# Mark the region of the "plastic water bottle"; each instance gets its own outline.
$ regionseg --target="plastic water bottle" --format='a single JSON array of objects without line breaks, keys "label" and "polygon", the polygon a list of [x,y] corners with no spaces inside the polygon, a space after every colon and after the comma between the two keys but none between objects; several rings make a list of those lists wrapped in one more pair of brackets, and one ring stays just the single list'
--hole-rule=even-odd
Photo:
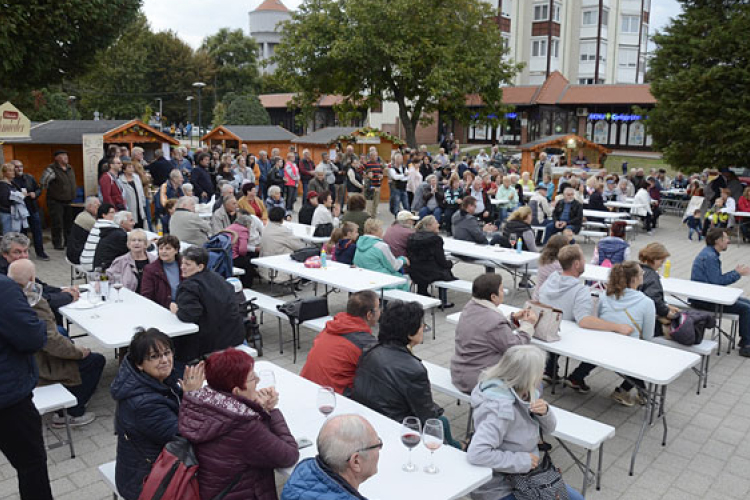
[{"label": "plastic water bottle", "polygon": [[516,253],[521,254],[522,252],[523,241],[521,237],[520,236],[517,240],[516,245]]},{"label": "plastic water bottle", "polygon": [[109,294],[109,285],[108,276],[105,272],[101,272],[100,277],[100,292],[102,301],[107,301]]},{"label": "plastic water bottle", "polygon": [[327,254],[325,248],[322,248],[320,256],[321,260],[321,266],[322,268],[326,268],[327,266]]},{"label": "plastic water bottle", "polygon": [[667,260],[664,265],[664,269],[663,276],[664,278],[668,278],[670,277],[671,269],[671,260]]}]

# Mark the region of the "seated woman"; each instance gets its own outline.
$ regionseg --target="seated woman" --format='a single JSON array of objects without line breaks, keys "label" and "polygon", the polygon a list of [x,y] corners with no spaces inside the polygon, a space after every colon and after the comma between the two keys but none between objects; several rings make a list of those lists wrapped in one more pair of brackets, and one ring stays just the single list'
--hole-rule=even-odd
[{"label": "seated woman", "polygon": [[265,203],[268,211],[269,211],[276,207],[284,209],[287,215],[287,219],[291,220],[290,219],[290,215],[286,208],[286,203],[284,199],[281,195],[281,187],[273,185],[268,188],[269,197],[267,198]]},{"label": "seated woman", "polygon": [[656,242],[652,242],[640,250],[638,256],[643,273],[643,282],[639,290],[642,292],[654,302],[657,319],[655,323],[654,336],[663,336],[662,325],[670,325],[672,320],[679,314],[679,308],[669,305],[665,302],[663,289],[658,271],[670,254],[666,247],[660,243]]},{"label": "seated woman", "polygon": [[127,245],[129,252],[115,259],[106,271],[110,280],[114,280],[119,279],[125,288],[140,294],[143,275],[145,267],[156,259],[148,254],[146,250],[148,246],[147,236],[143,230],[136,229],[129,232],[127,236]]},{"label": "seated woman", "polygon": [[476,385],[481,371],[497,363],[510,347],[529,343],[533,335],[537,317],[533,311],[525,309],[506,317],[497,307],[504,302],[504,293],[501,274],[488,273],[475,278],[472,287],[472,298],[464,307],[460,316],[455,335],[455,350],[450,364],[452,382],[461,391],[470,393]]},{"label": "seated woman", "polygon": [[192,443],[200,465],[198,476],[201,499],[214,499],[229,485],[235,483],[225,499],[250,499],[277,500],[274,469],[294,466],[299,458],[298,446],[277,406],[279,396],[274,388],[257,389],[258,375],[253,371],[254,361],[250,355],[237,349],[228,349],[209,356],[205,363],[205,376],[208,386],[184,396],[179,414],[179,432]]},{"label": "seated woman", "polygon": [[245,341],[245,330],[234,288],[222,276],[208,269],[208,252],[205,248],[192,246],[184,252],[181,264],[184,281],[179,285],[175,300],[170,306],[170,310],[175,314],[180,321],[198,324],[199,333],[175,338],[177,349],[177,360],[186,363],[216,351],[239,345]]},{"label": "seated woman", "polygon": [[307,225],[311,225],[313,217],[315,211],[318,206],[318,192],[310,190],[308,191],[306,200],[302,200],[303,203],[298,213],[298,223]]},{"label": "seated woman", "polygon": [[[639,264],[634,261],[627,261],[620,264],[615,264],[610,272],[606,295],[600,295],[599,304],[599,319],[619,324],[632,325],[634,329],[631,336],[645,340],[651,340],[654,335],[655,321],[656,315],[654,302],[642,292],[638,291],[638,287],[643,283],[643,272]],[[626,379],[611,395],[612,399],[625,406],[632,406],[637,402],[642,405],[646,403],[646,399],[639,391],[634,399],[629,392],[635,385]],[[644,388],[643,381],[633,379],[637,387]]]},{"label": "seated woman", "polygon": [[138,331],[131,341],[128,351],[110,388],[111,394],[117,405],[115,416],[115,431],[117,435],[117,449],[115,479],[118,493],[127,500],[138,500],[144,480],[165,444],[178,434],[178,411],[183,393],[200,389],[203,383],[203,363],[186,368],[183,380],[179,380],[174,368],[174,348],[170,338],[156,328]]},{"label": "seated woman", "polygon": [[558,253],[560,249],[568,245],[573,237],[573,232],[568,232],[558,233],[550,238],[540,255],[538,262],[538,268],[536,278],[536,285],[532,294],[532,300],[539,301],[539,292],[543,284],[549,276],[555,272],[562,272],[562,268],[558,260]]},{"label": "seated woman", "polygon": [[253,284],[253,279],[257,274],[255,267],[250,263],[251,259],[258,257],[260,253],[260,245],[263,229],[263,222],[257,216],[246,213],[240,213],[237,217],[234,223],[227,227],[225,231],[231,233],[233,241],[232,250],[233,265],[246,271],[240,278],[244,288],[250,288]]},{"label": "seated woman", "polygon": [[267,222],[268,218],[267,208],[262,199],[257,196],[257,187],[253,182],[243,184],[241,189],[244,196],[241,197],[238,201],[238,208],[259,218],[265,223]]},{"label": "seated woman", "polygon": [[[541,457],[538,448],[540,429],[549,436],[556,428],[556,417],[546,401],[540,398],[539,388],[542,381],[546,355],[540,348],[530,345],[510,347],[497,364],[484,371],[472,393],[473,422],[476,430],[467,451],[467,458],[470,464],[493,468],[493,478],[472,492],[472,498],[507,500],[516,500],[506,475],[528,473],[540,463]],[[566,485],[569,500],[583,500],[582,495]]]},{"label": "seated woman", "polygon": [[[406,248],[407,257],[410,263],[409,274],[411,278],[417,285],[417,290],[420,295],[429,296],[428,286],[435,281],[452,281],[457,279],[451,272],[453,264],[450,260],[446,259],[443,247],[443,240],[439,233],[440,225],[435,216],[429,215],[420,220],[416,227],[416,232],[410,235],[407,241]],[[447,289],[440,288],[439,293],[443,308],[452,308],[455,304],[447,302]]]},{"label": "seated woman", "polygon": [[[409,264],[408,257],[394,257],[388,244],[383,241],[383,224],[381,220],[370,218],[365,224],[365,235],[358,239],[356,252],[353,260],[353,264],[358,267],[399,277],[403,276],[402,270],[405,264]],[[408,292],[408,282],[394,287]]]},{"label": "seated woman", "polygon": [[444,410],[433,401],[427,370],[421,362],[412,352],[413,347],[423,342],[424,312],[421,306],[414,302],[390,301],[382,312],[379,323],[378,343],[362,355],[357,368],[353,386],[352,398],[370,408],[398,422],[402,422],[406,416],[416,416],[422,423],[431,418],[440,418],[444,423],[446,442],[456,447],[460,447],[452,439],[448,419],[442,416]]},{"label": "seated woman", "polygon": [[176,209],[177,199],[168,199],[163,208],[164,212],[160,219],[162,229],[162,234],[166,235],[170,234],[170,224],[171,218],[174,213]]},{"label": "seated woman", "polygon": [[334,260],[343,264],[351,265],[357,248],[356,243],[359,235],[358,230],[358,226],[352,222],[344,222],[341,227],[334,230],[328,243],[333,246],[333,253],[332,255]]},{"label": "seated woman", "polygon": [[533,215],[530,206],[522,206],[513,212],[509,217],[503,229],[503,234],[507,239],[514,235],[522,241],[522,249],[525,251],[538,252],[535,239],[535,234],[531,226]]},{"label": "seated woman", "polygon": [[623,221],[615,221],[610,228],[610,235],[601,239],[596,246],[592,258],[591,263],[595,265],[603,265],[606,267],[610,267],[615,264],[628,260],[630,256],[630,244],[625,241],[627,223]]},{"label": "seated woman", "polygon": [[364,235],[364,225],[370,215],[365,211],[366,207],[366,200],[362,194],[355,193],[348,195],[347,204],[347,211],[340,219],[342,223],[347,222],[357,223],[359,236]]},{"label": "seated woman", "polygon": [[314,236],[330,236],[334,228],[338,227],[340,223],[339,218],[340,208],[333,205],[333,199],[329,190],[318,194],[318,204],[314,211],[311,223],[314,229]]},{"label": "seated woman", "polygon": [[140,294],[165,308],[169,308],[176,298],[177,290],[183,278],[180,267],[181,261],[179,256],[180,242],[176,236],[166,235],[157,240],[158,259],[152,262],[144,268]]}]

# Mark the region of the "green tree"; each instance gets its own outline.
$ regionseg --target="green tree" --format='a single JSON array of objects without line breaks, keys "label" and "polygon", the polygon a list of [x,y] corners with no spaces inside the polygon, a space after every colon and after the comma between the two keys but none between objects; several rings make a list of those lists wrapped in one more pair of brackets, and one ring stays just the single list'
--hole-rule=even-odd
[{"label": "green tree", "polygon": [[236,125],[271,125],[270,115],[262,105],[258,97],[254,95],[239,95],[234,98],[226,107],[225,123]]},{"label": "green tree", "polygon": [[706,167],[734,165],[750,150],[750,41],[747,35],[747,27],[750,23],[750,4],[745,0],[679,0],[683,7],[683,13],[676,18],[660,33],[654,36],[656,47],[650,65],[651,91],[658,101],[656,107],[649,111],[647,125],[657,148],[661,149],[667,162],[674,167],[685,170],[698,170]]},{"label": "green tree", "polygon": [[217,100],[223,100],[224,95],[228,92],[235,92],[239,93],[256,92],[259,85],[259,74],[257,64],[258,46],[253,38],[245,35],[241,29],[231,30],[227,28],[222,28],[215,34],[206,38],[198,52],[210,57],[217,69],[215,76],[216,80],[216,94]]},{"label": "green tree", "polygon": [[426,124],[435,110],[443,110],[466,122],[470,118],[464,102],[467,94],[480,94],[485,105],[483,116],[500,115],[503,110],[501,84],[509,81],[519,67],[503,60],[506,51],[495,19],[496,11],[482,0],[306,0],[284,27],[282,40],[275,50],[274,60],[278,65],[277,72],[287,76],[298,92],[295,102],[308,118],[313,104],[322,94],[341,94],[346,102],[337,110],[349,112],[364,105],[371,106],[383,98],[398,103],[400,120],[405,129],[408,145],[416,147],[415,129],[419,123]]},{"label": "green tree", "polygon": [[227,124],[226,117],[226,106],[223,102],[219,102],[214,106],[213,113],[213,118],[211,124],[213,128],[223,125]]},{"label": "green tree", "polygon": [[279,72],[275,72],[261,75],[259,81],[259,95],[279,93],[289,93],[294,92],[295,88],[291,83],[291,79],[283,77],[285,76]]},{"label": "green tree", "polygon": [[61,82],[65,78],[69,78],[85,71],[94,53],[109,46],[136,15],[142,0],[11,0],[0,3],[0,65],[0,89],[31,89]]}]

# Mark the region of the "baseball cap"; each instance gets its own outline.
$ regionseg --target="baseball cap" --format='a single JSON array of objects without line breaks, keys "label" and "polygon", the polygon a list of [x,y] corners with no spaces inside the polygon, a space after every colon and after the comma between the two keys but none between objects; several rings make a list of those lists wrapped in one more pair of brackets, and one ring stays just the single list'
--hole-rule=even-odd
[{"label": "baseball cap", "polygon": [[319,194],[315,191],[309,191],[307,195],[307,200],[309,200],[313,198],[317,198]]},{"label": "baseball cap", "polygon": [[408,220],[419,220],[419,217],[418,217],[414,215],[410,212],[405,210],[401,210],[403,211],[399,211],[397,215],[396,220],[400,222],[404,222]]}]

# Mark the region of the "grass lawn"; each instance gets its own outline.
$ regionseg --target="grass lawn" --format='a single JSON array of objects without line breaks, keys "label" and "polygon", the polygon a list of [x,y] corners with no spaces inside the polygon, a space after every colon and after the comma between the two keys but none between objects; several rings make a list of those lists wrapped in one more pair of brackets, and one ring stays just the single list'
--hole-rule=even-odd
[{"label": "grass lawn", "polygon": [[663,159],[655,158],[646,158],[638,156],[614,155],[607,156],[606,162],[607,170],[613,172],[620,174],[622,163],[626,161],[628,164],[628,169],[637,168],[642,168],[646,170],[647,175],[650,168],[665,168],[670,176],[674,174],[674,173],[670,165],[666,163]]}]

